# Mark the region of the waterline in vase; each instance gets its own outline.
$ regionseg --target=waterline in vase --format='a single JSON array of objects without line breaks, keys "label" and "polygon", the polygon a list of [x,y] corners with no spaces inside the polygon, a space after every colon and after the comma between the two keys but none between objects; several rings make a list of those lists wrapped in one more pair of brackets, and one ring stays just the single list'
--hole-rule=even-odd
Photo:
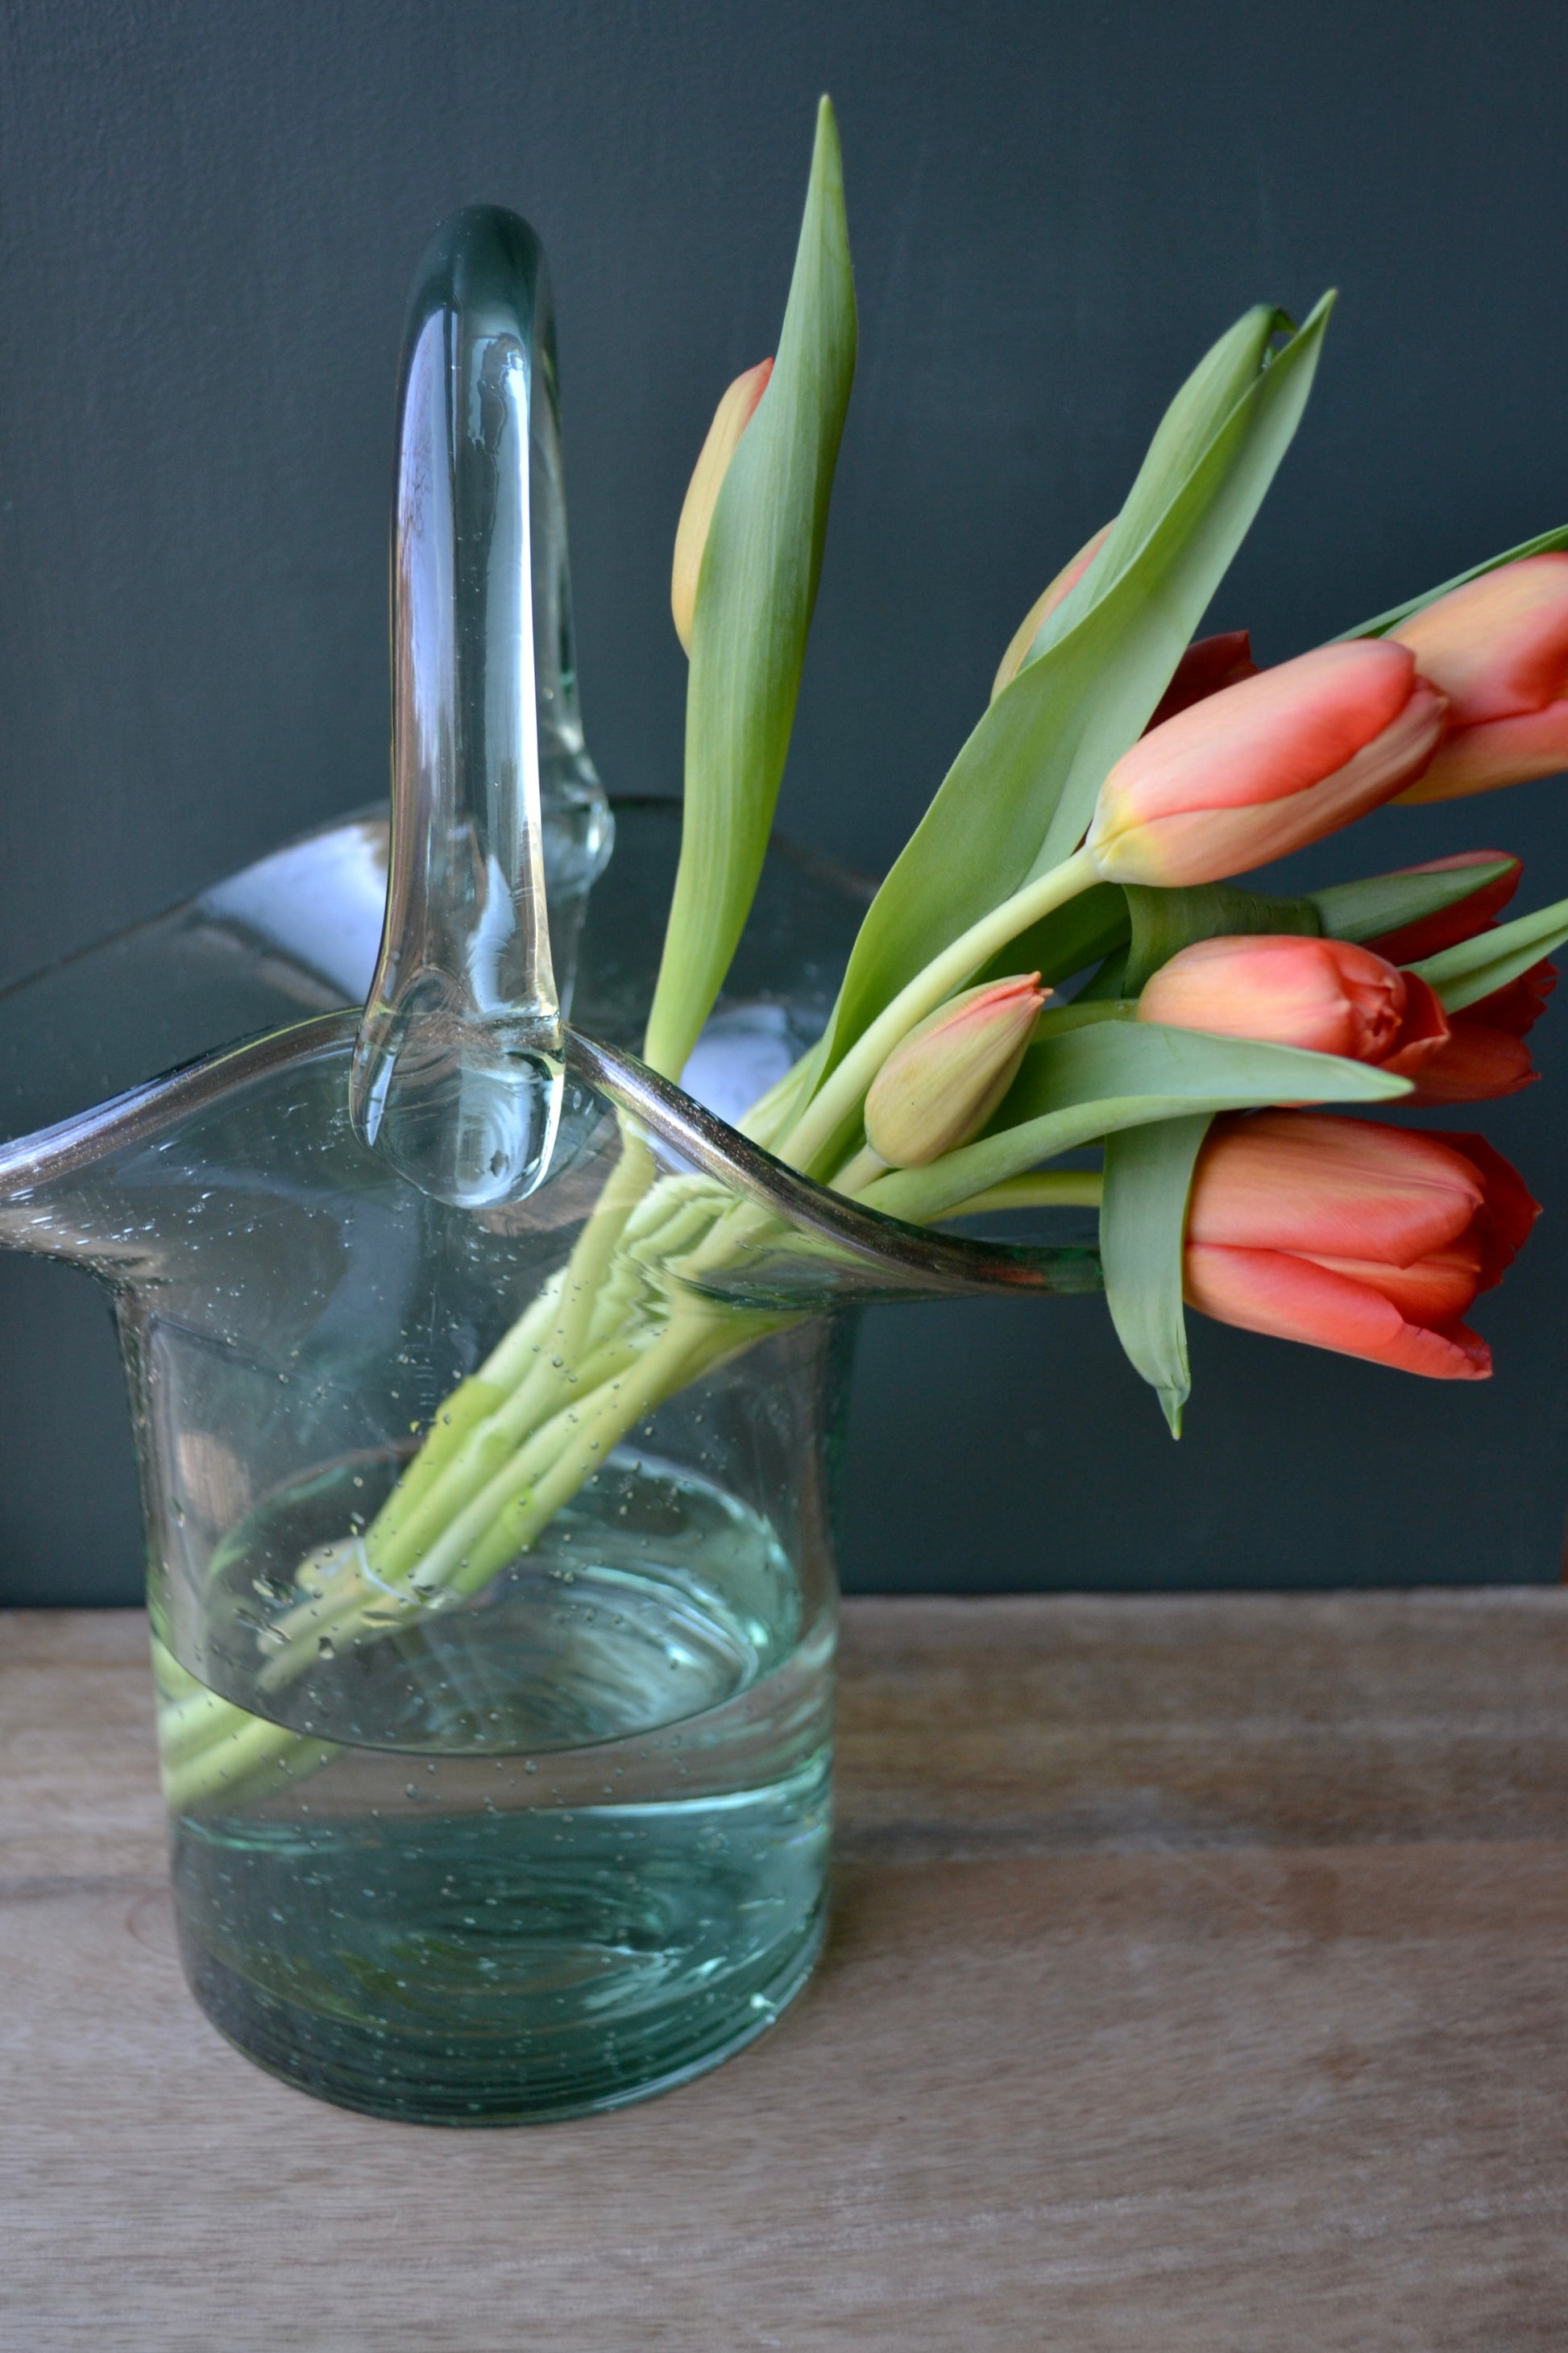
[{"label": "waterline in vase", "polygon": [[[799,1624],[799,1588],[766,1521],[700,1476],[630,1453],[609,1463],[548,1535],[478,1599],[320,1662],[283,1692],[264,1691],[266,1613],[282,1605],[281,1555],[342,1525],[342,1492],[366,1470],[336,1465],[268,1504],[226,1546],[203,1659],[161,1662],[171,1790],[180,1724],[218,1687],[237,1757],[254,1725],[268,1758],[171,1810],[176,1907],[186,1974],[213,2021],[254,2059],[321,2095],[386,2116],[472,2124],[541,2120],[617,2105],[698,2073],[762,2031],[805,1978],[821,1939],[830,1820],[832,1618]],[[299,1736],[278,1755],[279,1720]]]}]

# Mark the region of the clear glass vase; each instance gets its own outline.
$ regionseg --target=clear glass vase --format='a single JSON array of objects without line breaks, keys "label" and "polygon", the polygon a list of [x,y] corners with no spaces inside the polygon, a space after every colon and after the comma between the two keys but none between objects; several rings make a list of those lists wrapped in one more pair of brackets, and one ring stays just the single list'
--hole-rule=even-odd
[{"label": "clear glass vase", "polygon": [[[509,2122],[614,2105],[709,2065],[766,2026],[808,1970],[822,1932],[827,1854],[835,1587],[826,1479],[844,1355],[832,1321],[690,1297],[625,1256],[608,1309],[629,1355],[656,1356],[685,1309],[712,1365],[666,1396],[654,1379],[630,1420],[611,1391],[602,1446],[587,1417],[610,1387],[569,1371],[571,1301],[552,1296],[603,1187],[641,1146],[595,1096],[578,1095],[570,1115],[589,1129],[575,1172],[480,1219],[423,1198],[363,1152],[342,1113],[348,1039],[339,1033],[307,1064],[258,1069],[116,1163],[114,1187],[137,1200],[142,1294],[121,1308],[151,1530],[150,1597],[180,1943],[190,1983],[215,2022],[262,2064],[344,2105],[429,2121]],[[517,1425],[558,1433],[582,1396],[581,1478],[541,1530],[498,1566],[472,1536],[447,1583],[368,1545],[412,1456],[509,1333],[517,1389],[531,1380],[540,1401]],[[262,1174],[267,1141],[293,1119],[301,1147]],[[199,1249],[153,1234],[191,1219],[205,1232]]]},{"label": "clear glass vase", "polygon": [[[807,1974],[822,1934],[828,1843],[835,1583],[830,1511],[849,1327],[863,1301],[1082,1289],[1097,1279],[1091,1250],[1018,1249],[902,1229],[789,1175],[715,1115],[617,1050],[565,1031],[561,1113],[549,1177],[523,1199],[475,1211],[422,1193],[356,1135],[346,1103],[356,1017],[343,1012],[218,1055],[0,1151],[0,1241],[86,1265],[113,1291],[142,1477],[153,1643],[181,1949],[197,2000],[241,2049],[311,2092],[382,2115],[458,2124],[535,2120],[621,2104],[709,2066],[765,2027]],[[722,1008],[708,1039],[714,1061],[786,1026],[798,1008],[775,994]],[[465,1442],[489,1445],[480,1480],[417,1497],[439,1442],[450,1465]]]},{"label": "clear glass vase", "polygon": [[194,1992],[219,2028],[261,2064],[325,2098],[388,2116],[465,2124],[532,2121],[618,2105],[708,2067],[763,2029],[804,1980],[822,1936],[828,1859],[835,1585],[830,1510],[849,1327],[862,1302],[1085,1289],[1099,1280],[1091,1249],[1026,1250],[921,1232],[871,1215],[781,1166],[731,1124],[821,1031],[861,909],[853,890],[775,848],[725,991],[679,1088],[637,1063],[679,829],[669,810],[624,808],[617,860],[597,883],[613,828],[575,722],[548,319],[539,250],[521,222],[483,211],[447,225],[420,275],[405,352],[394,543],[394,827],[353,819],[283,850],[164,917],[8,992],[3,1006],[14,1142],[0,1148],[0,1245],[74,1261],[113,1294],[142,1473],[153,1646],[180,1945]]}]

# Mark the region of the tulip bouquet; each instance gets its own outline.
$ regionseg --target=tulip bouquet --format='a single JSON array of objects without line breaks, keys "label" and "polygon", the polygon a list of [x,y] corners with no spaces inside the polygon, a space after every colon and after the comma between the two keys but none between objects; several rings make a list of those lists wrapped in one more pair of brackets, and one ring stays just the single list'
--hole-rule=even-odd
[{"label": "tulip bouquet", "polygon": [[[1050,583],[1006,649],[988,703],[867,914],[825,1034],[740,1124],[779,1163],[915,1226],[998,1211],[1096,1204],[1108,1303],[1124,1349],[1178,1431],[1189,1385],[1184,1310],[1437,1378],[1484,1378],[1490,1356],[1464,1318],[1520,1249],[1538,1211],[1518,1174],[1481,1138],[1322,1112],[1325,1103],[1394,1110],[1506,1096],[1532,1078],[1526,1037],[1553,983],[1548,954],[1568,936],[1568,900],[1504,923],[1520,861],[1489,849],[1280,899],[1233,881],[1380,807],[1474,794],[1568,766],[1568,529],[1549,533],[1291,660],[1258,670],[1244,634],[1194,638],[1302,416],[1331,306],[1326,298],[1300,327],[1268,306],[1250,311],[1205,356],[1173,402],[1119,513]],[[305,1564],[300,1607],[265,1679],[286,1683],[330,1632],[460,1599],[493,1579],[658,1402],[784,1319],[713,1298],[712,1278],[765,1240],[770,1212],[667,1163],[627,1124],[619,1158],[567,1264],[478,1372],[449,1397],[378,1516],[353,1545],[361,1573]],[[720,993],[757,886],[792,723],[855,354],[856,322],[836,131],[825,100],[779,352],[730,387],[700,457],[677,533],[672,607],[689,661],[682,849],[644,1054],[655,1071],[678,1082]],[[185,1759],[194,1770],[221,1727],[194,1694]]]}]

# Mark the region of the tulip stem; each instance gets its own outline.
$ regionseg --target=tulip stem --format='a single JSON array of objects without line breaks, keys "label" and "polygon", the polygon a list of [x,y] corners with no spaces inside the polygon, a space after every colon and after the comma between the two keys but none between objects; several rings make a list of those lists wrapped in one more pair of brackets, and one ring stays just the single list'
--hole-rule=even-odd
[{"label": "tulip stem", "polygon": [[832,1190],[854,1198],[864,1187],[888,1173],[889,1165],[867,1144],[849,1159],[832,1179]]},{"label": "tulip stem", "polygon": [[978,1215],[1030,1208],[1080,1207],[1100,1208],[1102,1200],[1104,1178],[1100,1170],[1035,1171],[1002,1181],[941,1212],[935,1222],[944,1222]]},{"label": "tulip stem", "polygon": [[966,930],[906,985],[846,1054],[787,1134],[773,1146],[777,1156],[806,1174],[819,1173],[815,1164],[834,1145],[843,1126],[855,1113],[886,1060],[908,1033],[1014,937],[1094,884],[1100,878],[1088,849],[1080,849],[1060,865],[1026,885]]}]

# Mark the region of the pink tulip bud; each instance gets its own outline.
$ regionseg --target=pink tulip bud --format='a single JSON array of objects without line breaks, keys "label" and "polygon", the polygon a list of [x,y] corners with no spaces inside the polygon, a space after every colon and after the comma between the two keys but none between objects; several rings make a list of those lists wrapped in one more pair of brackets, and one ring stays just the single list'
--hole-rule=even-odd
[{"label": "pink tulip bud", "polygon": [[770,357],[736,378],[721,398],[698,459],[683,503],[676,536],[671,590],[672,615],[682,647],[689,653],[701,563],[721,488],[740,440],[766,388],[774,364]]},{"label": "pink tulip bud", "polygon": [[1137,1008],[1140,1020],[1285,1045],[1375,1065],[1412,1078],[1436,1056],[1451,1036],[1449,1024],[1431,987],[1363,947],[1337,940],[1290,935],[1213,937],[1184,948],[1151,976]]},{"label": "pink tulip bud", "polygon": [[1390,635],[1413,651],[1420,670],[1449,701],[1449,732],[1428,768],[1401,794],[1403,801],[1424,802],[1474,794],[1568,769],[1568,553],[1533,556],[1483,575],[1419,611]]},{"label": "pink tulip bud", "polygon": [[1455,871],[1470,865],[1495,865],[1500,859],[1509,859],[1508,870],[1479,884],[1468,896],[1436,913],[1364,944],[1392,963],[1407,964],[1419,961],[1496,926],[1497,916],[1515,893],[1522,869],[1521,860],[1496,850],[1464,853],[1428,861],[1397,871],[1412,874]]},{"label": "pink tulip bud", "polygon": [[1499,1282],[1540,1214],[1517,1172],[1479,1136],[1428,1134],[1315,1113],[1276,1111],[1216,1120],[1194,1175],[1186,1247],[1185,1290],[1191,1304],[1217,1320],[1438,1378],[1483,1379],[1491,1370],[1490,1350],[1461,1320],[1478,1295]]},{"label": "pink tulip bud", "polygon": [[1258,665],[1252,659],[1249,632],[1244,630],[1219,634],[1192,642],[1184,652],[1163,697],[1152,714],[1145,733],[1212,694],[1258,674]]},{"label": "pink tulip bud", "polygon": [[1324,837],[1392,797],[1425,767],[1442,734],[1443,697],[1419,677],[1407,649],[1381,641],[1363,640],[1321,648],[1210,696],[1151,731],[1116,763],[1103,783],[1086,845],[1104,880],[1167,886],[1207,883],[1260,866]]},{"label": "pink tulip bud", "polygon": [[873,1153],[892,1166],[921,1166],[964,1143],[989,1120],[1016,1075],[1045,996],[1037,973],[980,985],[952,999],[909,1033],[889,1055],[868,1091],[865,1106],[866,1134]]},{"label": "pink tulip bud", "polygon": [[990,699],[994,702],[1024,665],[1026,656],[1043,621],[1064,599],[1088,570],[1106,539],[1112,525],[1102,526],[1053,579],[1028,611],[1008,645],[994,680]]}]

